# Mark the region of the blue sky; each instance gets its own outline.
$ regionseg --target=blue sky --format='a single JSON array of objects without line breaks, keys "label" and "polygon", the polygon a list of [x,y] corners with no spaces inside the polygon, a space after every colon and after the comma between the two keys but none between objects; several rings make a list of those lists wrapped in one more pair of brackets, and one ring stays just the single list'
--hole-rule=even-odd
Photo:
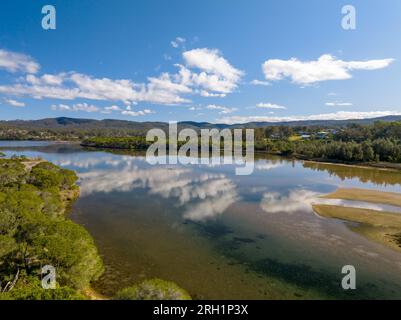
[{"label": "blue sky", "polygon": [[[0,5],[0,119],[34,119],[63,116],[103,119],[112,118],[139,121],[180,121],[184,120],[218,122],[272,121],[304,119],[337,119],[370,117],[401,113],[401,2],[397,0],[374,1],[370,0],[354,1],[286,0],[282,1],[254,0],[247,1],[217,0],[187,1],[180,0],[114,1],[97,0],[43,1],[3,0]],[[342,17],[341,8],[348,3],[356,8],[356,30],[344,30],[341,25]],[[56,7],[56,30],[43,30],[41,9],[47,3]]]}]

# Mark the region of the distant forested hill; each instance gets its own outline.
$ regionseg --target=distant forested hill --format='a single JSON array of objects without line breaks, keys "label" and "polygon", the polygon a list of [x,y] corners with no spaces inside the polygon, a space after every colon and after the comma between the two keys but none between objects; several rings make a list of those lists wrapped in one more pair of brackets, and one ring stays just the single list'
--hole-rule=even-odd
[{"label": "distant forested hill", "polygon": [[[105,137],[112,136],[132,136],[143,135],[149,130],[153,128],[159,128],[166,131],[168,130],[168,122],[137,122],[133,121],[109,119],[101,120],[60,117],[35,120],[24,120],[0,121],[0,139],[42,139],[46,140],[55,139],[78,140],[86,137],[101,136]],[[387,116],[378,118],[368,119],[344,120],[314,120],[302,121],[280,122],[252,122],[241,124],[216,124],[204,122],[198,122],[186,121],[177,123],[179,128],[192,128],[196,130],[207,128],[260,128],[277,126],[294,127],[311,127],[332,128],[344,126],[351,124],[367,125],[379,121],[388,122],[401,121],[401,116]]]},{"label": "distant forested hill", "polygon": [[[168,122],[140,122],[124,120],[107,119],[101,120],[61,117],[57,118],[49,118],[37,120],[18,120],[4,121],[0,120],[0,125],[4,125],[22,128],[46,128],[50,129],[71,128],[114,128],[136,130],[147,130],[155,127],[164,128],[168,126]],[[401,116],[395,115],[393,116],[388,116],[368,119],[332,120],[310,120],[300,121],[278,122],[250,122],[242,124],[234,124],[230,125],[224,124],[217,124],[205,122],[197,122],[189,121],[179,122],[179,125],[195,128],[223,128],[238,127],[247,128],[271,126],[334,126],[343,125],[351,123],[364,124],[371,124],[377,121],[393,122],[394,121],[401,121]]]}]

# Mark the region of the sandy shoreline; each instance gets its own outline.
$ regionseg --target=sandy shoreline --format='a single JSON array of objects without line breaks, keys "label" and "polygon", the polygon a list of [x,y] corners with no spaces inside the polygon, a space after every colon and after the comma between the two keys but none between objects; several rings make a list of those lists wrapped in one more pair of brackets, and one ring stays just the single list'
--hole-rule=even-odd
[{"label": "sandy shoreline", "polygon": [[340,166],[357,168],[366,169],[375,169],[385,171],[390,171],[397,172],[401,171],[401,166],[395,165],[391,163],[383,163],[381,166],[380,163],[375,162],[362,164],[354,164],[337,162],[323,161],[313,160],[309,160],[297,158],[296,160],[300,160],[309,163],[332,165]]},{"label": "sandy shoreline", "polygon": [[[397,213],[391,212],[334,205],[318,204],[311,206],[315,212],[322,217],[338,219],[359,224],[358,226],[353,226],[349,225],[350,229],[362,235],[371,240],[382,244],[397,251],[401,251],[401,215]],[[341,189],[341,188],[332,193],[321,197],[328,199],[338,199],[360,201],[372,203],[393,205],[401,207],[401,194],[362,189]]]},{"label": "sandy shoreline", "polygon": [[372,203],[392,205],[401,207],[401,194],[390,192],[384,192],[373,190],[362,189],[354,188],[339,188],[334,192],[330,194],[324,196],[321,198],[330,199],[340,199],[347,200],[360,201]]}]

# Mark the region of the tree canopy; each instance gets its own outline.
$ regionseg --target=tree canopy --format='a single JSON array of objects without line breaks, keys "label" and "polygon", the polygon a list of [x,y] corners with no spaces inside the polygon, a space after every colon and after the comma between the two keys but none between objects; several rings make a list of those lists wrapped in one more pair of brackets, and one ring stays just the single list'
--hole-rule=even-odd
[{"label": "tree canopy", "polygon": [[[30,168],[26,163],[33,162],[28,159],[14,158],[16,159],[0,159],[0,291],[6,291],[0,294],[0,299],[72,299],[83,298],[77,291],[89,286],[90,282],[97,279],[103,271],[102,261],[92,238],[84,228],[65,218],[63,214],[66,208],[77,195],[78,187],[76,186],[77,176],[73,171],[62,169],[48,162],[39,161]],[[45,290],[40,285],[41,267],[45,265],[52,265],[56,270],[57,290]]]}]

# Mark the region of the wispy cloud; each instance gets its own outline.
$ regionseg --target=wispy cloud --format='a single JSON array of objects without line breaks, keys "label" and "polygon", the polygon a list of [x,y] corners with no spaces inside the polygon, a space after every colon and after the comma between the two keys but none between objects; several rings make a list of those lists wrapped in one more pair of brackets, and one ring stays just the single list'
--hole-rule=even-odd
[{"label": "wispy cloud", "polygon": [[8,51],[0,48],[0,69],[4,69],[10,72],[37,73],[40,67],[40,66],[33,58],[27,55],[19,53]]},{"label": "wispy cloud", "polygon": [[257,79],[253,80],[249,83],[253,85],[264,86],[271,86],[271,83],[267,81],[255,80]]},{"label": "wispy cloud", "polygon": [[347,106],[353,106],[353,104],[349,102],[326,102],[325,105],[328,106],[340,107]]},{"label": "wispy cloud", "polygon": [[58,74],[45,74],[39,77],[38,77],[34,75],[30,74],[26,76],[26,82],[27,82],[33,85],[61,85],[66,78],[66,74],[65,73],[62,73]]},{"label": "wispy cloud", "polygon": [[237,110],[237,108],[231,108],[212,104],[207,106],[206,105],[206,109],[213,110],[218,110],[219,112],[219,114],[228,114],[233,112]]},{"label": "wispy cloud", "polygon": [[120,107],[116,105],[105,107],[103,109],[97,106],[85,103],[79,103],[71,105],[64,104],[52,105],[51,109],[55,111],[80,112],[89,112],[87,113],[100,112],[104,114],[109,114],[113,112],[117,112],[123,115],[131,116],[135,117],[142,116],[155,113],[152,110],[148,109],[133,111],[129,105],[125,110]]},{"label": "wispy cloud", "polygon": [[15,107],[25,107],[25,103],[17,101],[18,100],[10,99],[5,99],[4,101],[9,105]]},{"label": "wispy cloud", "polygon": [[285,106],[279,105],[272,103],[259,103],[255,106],[258,108],[275,109],[288,109]]},{"label": "wispy cloud", "polygon": [[364,119],[380,117],[392,115],[401,115],[401,111],[381,111],[359,112],[340,111],[335,113],[320,114],[304,116],[287,116],[283,117],[267,116],[236,116],[224,117],[216,120],[216,122],[221,123],[232,124],[236,123],[257,122],[282,122],[295,121],[318,120],[337,120],[360,119]]},{"label": "wispy cloud", "polygon": [[132,116],[134,117],[147,115],[155,113],[153,111],[148,109],[144,109],[144,110],[135,111],[125,110],[121,112],[121,114],[126,115]]},{"label": "wispy cloud", "polygon": [[218,97],[222,98],[226,96],[226,93],[215,93],[209,92],[205,90],[201,90],[200,93],[201,96],[206,97]]},{"label": "wispy cloud", "polygon": [[92,112],[96,112],[100,110],[100,108],[96,107],[96,106],[85,103],[78,103],[76,104],[71,105],[61,104],[55,105],[55,104],[51,106],[51,109],[57,111],[55,110],[62,111],[69,111],[76,112],[80,111],[92,113]]},{"label": "wispy cloud", "polygon": [[111,106],[105,107],[102,111],[102,113],[107,114],[109,114],[113,112],[114,111],[122,111],[122,110],[119,106],[113,105]]},{"label": "wispy cloud", "polygon": [[200,106],[192,106],[188,108],[190,109],[188,110],[193,111],[198,111],[204,109]]},{"label": "wispy cloud", "polygon": [[179,48],[178,47],[186,42],[186,39],[181,37],[176,37],[176,39],[170,42],[171,46],[175,48]]}]

